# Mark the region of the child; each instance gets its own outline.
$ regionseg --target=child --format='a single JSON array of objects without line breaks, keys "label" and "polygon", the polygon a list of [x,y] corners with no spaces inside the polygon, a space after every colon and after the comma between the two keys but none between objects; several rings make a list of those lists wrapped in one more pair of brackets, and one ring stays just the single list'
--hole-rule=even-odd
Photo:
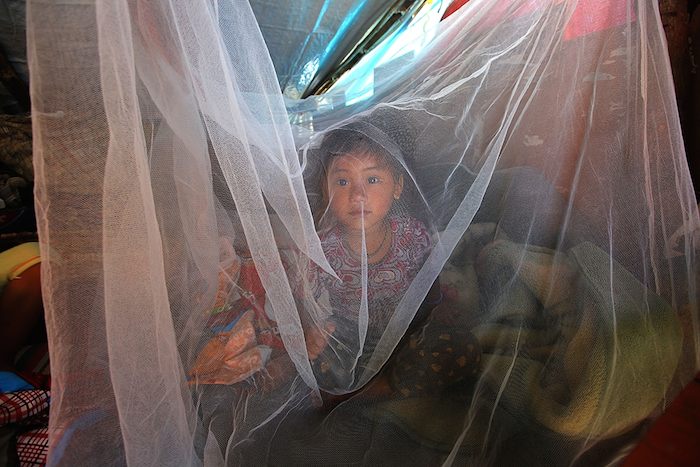
[{"label": "child", "polygon": [[[340,382],[352,377],[354,363],[359,352],[369,358],[403,295],[419,270],[430,250],[430,237],[425,223],[407,214],[406,203],[408,174],[392,154],[364,134],[372,129],[381,132],[378,128],[356,122],[328,133],[324,138],[321,150],[324,155],[320,187],[324,200],[325,212],[318,221],[322,246],[331,266],[340,280],[312,265],[308,271],[299,272],[286,265],[292,282],[307,274],[310,287],[305,291],[300,283],[293,284],[303,320],[309,358],[320,366],[321,374],[339,372],[338,389],[347,389],[346,384]],[[253,366],[247,358],[241,365],[239,352],[253,348],[260,343],[254,323],[242,319],[230,330],[211,339],[200,353],[190,374],[197,383],[231,384],[246,378],[256,369],[260,369],[266,358],[257,358]],[[359,343],[358,315],[363,294],[362,253],[364,240],[367,268],[368,331],[362,350]],[[311,295],[321,307],[320,313],[313,312],[305,296]],[[335,341],[332,349],[327,348],[328,339]],[[264,292],[257,302],[264,300]],[[378,138],[389,138],[380,133]]]},{"label": "child", "polygon": [[[398,113],[383,108],[364,121],[356,121],[327,133],[320,146],[321,168],[318,178],[322,199],[318,225],[322,248],[337,278],[317,268],[311,268],[310,280],[318,306],[328,309],[328,317],[306,327],[307,344],[316,374],[323,390],[341,394],[354,389],[399,303],[422,267],[432,248],[431,233],[421,217],[427,220],[410,171],[415,137]],[[477,339],[467,330],[451,325],[447,316],[455,312],[448,303],[435,307],[443,300],[436,280],[417,312],[407,331],[366,394],[370,397],[382,394],[388,397],[420,397],[427,394],[435,395],[473,380],[480,368],[480,350]],[[366,292],[367,332],[363,343],[360,334],[361,303]],[[439,309],[449,311],[442,320]],[[339,398],[330,398],[329,403],[339,402]]]},{"label": "child", "polygon": [[[327,307],[330,315],[325,323],[318,323],[307,332],[307,340],[312,342],[311,348],[323,347],[326,339],[330,344],[315,362],[322,381],[331,385],[328,389],[346,389],[360,374],[355,366],[358,353],[360,367],[364,365],[373,352],[399,302],[422,266],[431,249],[431,238],[425,223],[409,213],[411,179],[399,148],[381,129],[368,123],[355,122],[327,133],[321,145],[322,168],[319,179],[323,202],[322,214],[318,221],[321,243],[329,263],[340,280],[316,268],[311,268],[309,281],[314,289],[314,296],[322,307]],[[368,314],[367,333],[363,346],[359,336],[360,308],[365,291],[363,287],[363,262],[366,262],[366,290]]]},{"label": "child", "polygon": [[342,284],[332,280],[328,285],[337,292],[333,294],[335,299],[352,307],[358,303],[360,266],[362,261],[362,242],[364,237],[368,267],[368,294],[374,301],[399,298],[414,278],[430,250],[430,238],[427,228],[423,222],[408,214],[406,202],[402,195],[408,196],[407,182],[410,178],[399,161],[379,144],[360,133],[347,128],[330,133],[324,140],[322,150],[326,155],[322,190],[327,211],[320,221],[320,236],[325,253],[336,273],[343,276]]},{"label": "child", "polygon": [[[335,276],[312,264],[301,272],[292,267],[294,262],[285,266],[292,282],[303,324],[308,353],[322,390],[327,392],[346,393],[353,390],[401,300],[423,265],[431,249],[431,236],[425,223],[412,213],[418,211],[411,178],[401,149],[378,125],[356,121],[326,134],[321,145],[321,169],[317,179],[323,205],[316,209],[321,245]],[[252,321],[241,319],[232,330],[213,339],[200,355],[192,373],[200,383],[229,384],[246,378],[264,367],[268,373],[278,373],[269,369],[267,353],[250,357],[241,350],[260,348],[260,332]],[[475,362],[469,355],[460,360],[460,343],[444,344],[453,333],[456,341],[474,343],[471,339],[461,339],[453,332],[433,323],[427,335],[438,336],[425,342],[411,335],[440,300],[439,287],[435,283],[417,313],[408,332],[392,359],[404,362],[427,352],[438,360],[423,359],[427,365],[449,369],[448,360]],[[391,373],[396,391],[406,395],[405,382],[414,380],[392,367]],[[361,310],[366,299],[367,311],[366,335],[362,339]],[[458,373],[473,372],[472,366]],[[215,369],[212,362],[220,364]]]}]

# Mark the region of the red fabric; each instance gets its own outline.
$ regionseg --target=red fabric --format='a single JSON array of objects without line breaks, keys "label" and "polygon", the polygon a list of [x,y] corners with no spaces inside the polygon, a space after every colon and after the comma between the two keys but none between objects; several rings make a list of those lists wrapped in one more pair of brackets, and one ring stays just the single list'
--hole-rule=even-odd
[{"label": "red fabric", "polygon": [[40,390],[26,390],[9,393],[0,394],[0,426],[8,424],[22,421],[48,410],[49,406],[50,395],[48,391]]},{"label": "red fabric", "polygon": [[252,306],[258,301],[262,299],[264,309],[264,303],[265,291],[254,264],[253,260],[245,260],[241,266],[239,281],[239,285],[245,298],[249,300]]},{"label": "red fabric", "polygon": [[700,374],[698,374],[692,382],[686,387],[665,412],[652,426],[646,435],[624,462],[624,467],[689,466],[700,466]]},{"label": "red fabric", "polygon": [[[626,0],[603,2],[597,0],[579,0],[564,32],[564,39],[569,40],[584,36],[592,33],[635,21],[636,17],[634,11],[627,11]],[[528,14],[551,3],[556,5],[560,4],[565,0],[532,0],[523,3],[513,16],[518,17]],[[505,0],[493,8],[489,15],[495,22],[501,18],[509,8],[511,3]],[[443,20],[454,13],[470,0],[454,0],[443,15]]]},{"label": "red fabric", "polygon": [[443,16],[441,19],[441,21],[445,19],[451,15],[468,2],[470,0],[454,0],[448,7]]},{"label": "red fabric", "polygon": [[48,428],[38,428],[24,433],[18,436],[17,441],[17,452],[21,466],[45,466],[48,452]]},{"label": "red fabric", "polygon": [[256,317],[255,324],[257,331],[257,340],[259,344],[266,345],[272,348],[282,349],[284,346],[279,334],[276,323],[265,314],[265,291],[252,259],[246,259],[241,263],[238,284],[242,298],[233,304],[228,310],[212,315],[208,321],[208,327],[214,330],[218,328],[224,328],[248,310],[253,309]]},{"label": "red fabric", "polygon": [[253,260],[247,260],[242,263],[240,272],[239,285],[243,292],[244,298],[255,311],[257,317],[258,339],[259,343],[273,348],[282,349],[284,345],[280,337],[276,324],[265,312],[265,291],[254,264]]},{"label": "red fabric", "polygon": [[636,17],[633,11],[627,12],[626,1],[622,0],[603,2],[596,0],[580,0],[565,30],[564,39],[569,40],[599,31],[635,21]]}]

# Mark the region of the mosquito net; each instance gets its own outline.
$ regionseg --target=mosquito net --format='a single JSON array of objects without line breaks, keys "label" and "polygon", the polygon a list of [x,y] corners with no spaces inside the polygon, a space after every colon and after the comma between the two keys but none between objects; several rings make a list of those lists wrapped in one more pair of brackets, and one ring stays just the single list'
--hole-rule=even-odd
[{"label": "mosquito net", "polygon": [[606,463],[619,460],[700,366],[698,308],[698,254],[700,222],[685,157],[657,2],[645,0],[473,0],[439,25],[436,36],[424,50],[374,73],[370,97],[356,103],[339,83],[330,93],[300,101],[285,100],[255,18],[246,0],[62,1],[30,0],[27,10],[36,174],[36,192],[53,381],[50,462],[55,465],[472,464],[556,465]]}]

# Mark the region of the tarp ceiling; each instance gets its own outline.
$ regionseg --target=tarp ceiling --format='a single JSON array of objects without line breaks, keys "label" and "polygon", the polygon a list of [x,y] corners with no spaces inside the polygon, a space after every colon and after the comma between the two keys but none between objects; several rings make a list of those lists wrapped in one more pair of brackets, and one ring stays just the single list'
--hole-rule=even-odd
[{"label": "tarp ceiling", "polygon": [[345,56],[354,44],[358,42],[377,17],[395,2],[380,0],[252,0],[251,5],[257,18],[276,70],[282,88],[289,97],[299,97],[312,82],[314,77],[328,72],[331,67]]},{"label": "tarp ceiling", "polygon": [[[250,0],[254,12],[274,64],[281,88],[288,97],[296,98],[306,93],[308,89],[316,88],[353,49],[380,18],[393,9],[405,11],[413,5],[425,3],[421,0]],[[27,79],[25,24],[25,0],[0,0],[0,46],[12,65],[23,79]],[[6,92],[0,92],[0,106],[6,107],[12,99]]]}]

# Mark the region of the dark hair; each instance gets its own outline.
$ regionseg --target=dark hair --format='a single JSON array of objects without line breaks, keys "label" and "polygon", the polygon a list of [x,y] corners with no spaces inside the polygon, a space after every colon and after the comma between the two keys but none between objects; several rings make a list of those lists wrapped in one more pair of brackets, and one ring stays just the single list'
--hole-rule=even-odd
[{"label": "dark hair", "polygon": [[401,110],[388,106],[379,106],[368,113],[364,113],[349,121],[340,127],[329,131],[323,138],[320,149],[321,167],[326,168],[332,157],[353,152],[368,152],[378,156],[392,168],[396,175],[412,171],[417,133],[411,113],[405,110]]},{"label": "dark hair", "polygon": [[368,153],[377,157],[379,161],[389,167],[396,179],[406,170],[402,165],[402,158],[400,154],[393,154],[382,145],[357,130],[346,128],[340,128],[329,132],[324,138],[321,145],[319,153],[321,160],[321,178],[319,181],[322,183],[330,166],[331,161],[336,157],[352,153]]}]

